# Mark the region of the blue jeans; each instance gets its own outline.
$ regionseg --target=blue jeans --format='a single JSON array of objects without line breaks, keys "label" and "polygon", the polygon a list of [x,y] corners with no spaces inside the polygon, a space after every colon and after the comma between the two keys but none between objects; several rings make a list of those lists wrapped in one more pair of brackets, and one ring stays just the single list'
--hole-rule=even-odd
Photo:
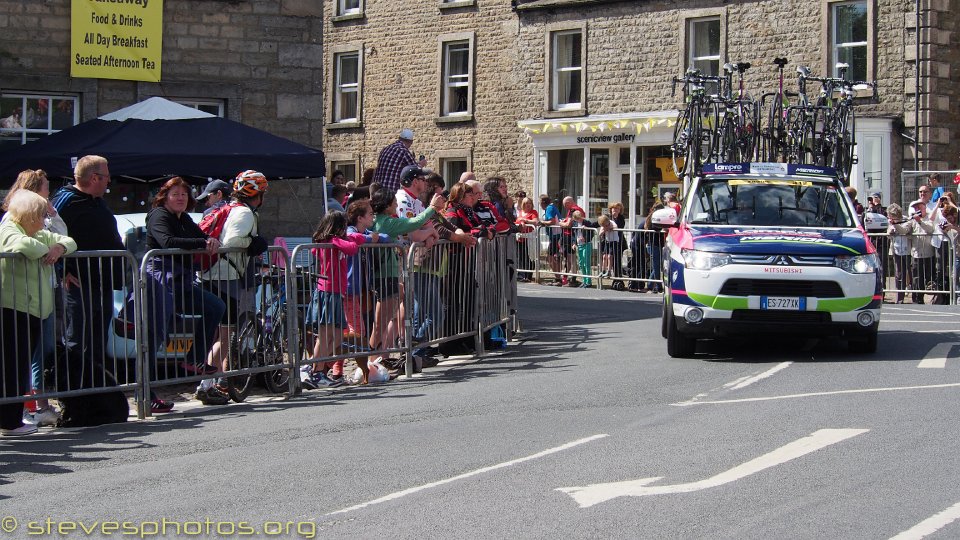
[{"label": "blue jeans", "polygon": [[659,293],[661,290],[661,281],[662,253],[661,249],[655,246],[647,245],[646,249],[649,255],[650,255],[651,265],[648,279],[652,280],[655,282],[650,284],[649,289]]},{"label": "blue jeans", "polygon": [[48,362],[54,351],[55,345],[55,325],[56,315],[52,314],[41,322],[41,334],[38,340],[31,359],[31,376],[32,388],[38,392],[44,391],[43,378],[43,373],[44,367],[49,367]]},{"label": "blue jeans", "polygon": [[151,361],[155,360],[158,347],[166,341],[175,314],[201,315],[200,322],[194,326],[194,342],[185,361],[198,365],[205,363],[207,353],[212,345],[219,324],[226,309],[224,302],[214,294],[194,284],[191,275],[174,276],[168,273],[156,272],[149,270],[150,276],[146,281],[146,308],[150,314],[150,323],[147,329],[148,354]]},{"label": "blue jeans", "polygon": [[415,344],[439,337],[438,333],[443,326],[443,302],[440,292],[440,279],[437,275],[420,272],[413,272],[413,287],[414,307],[412,319],[413,333],[412,337]]}]

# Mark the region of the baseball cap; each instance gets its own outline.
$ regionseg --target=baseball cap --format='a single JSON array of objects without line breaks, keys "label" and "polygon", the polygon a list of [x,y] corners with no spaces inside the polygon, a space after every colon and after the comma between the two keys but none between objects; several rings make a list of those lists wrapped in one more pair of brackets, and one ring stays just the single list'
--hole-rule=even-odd
[{"label": "baseball cap", "polygon": [[416,177],[425,177],[426,175],[425,171],[416,165],[408,165],[402,169],[399,177],[401,185],[406,186],[410,186]]},{"label": "baseball cap", "polygon": [[870,194],[870,197],[873,198],[879,199],[881,198],[881,194],[878,192],[877,192]]},{"label": "baseball cap", "polygon": [[407,128],[403,128],[400,133],[399,138],[402,139],[412,141],[414,138],[414,133],[412,129]]},{"label": "baseball cap", "polygon": [[201,194],[195,198],[198,200],[203,200],[216,191],[220,191],[224,196],[228,196],[232,193],[232,189],[230,185],[224,181],[220,180],[213,180],[206,186]]}]

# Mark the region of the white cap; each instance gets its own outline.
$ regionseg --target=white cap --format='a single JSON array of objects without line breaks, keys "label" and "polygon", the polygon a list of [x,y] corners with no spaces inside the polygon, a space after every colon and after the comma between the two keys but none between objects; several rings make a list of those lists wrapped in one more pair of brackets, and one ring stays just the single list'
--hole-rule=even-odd
[{"label": "white cap", "polygon": [[412,141],[414,138],[414,133],[412,129],[407,128],[403,128],[400,133],[399,138],[402,139]]}]

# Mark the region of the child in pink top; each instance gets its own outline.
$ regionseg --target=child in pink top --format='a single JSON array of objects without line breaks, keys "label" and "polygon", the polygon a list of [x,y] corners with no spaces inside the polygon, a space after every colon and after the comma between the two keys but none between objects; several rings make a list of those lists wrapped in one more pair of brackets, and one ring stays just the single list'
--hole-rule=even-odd
[{"label": "child in pink top", "polygon": [[[312,327],[315,338],[313,353],[314,359],[339,355],[345,323],[343,307],[343,296],[347,288],[347,269],[348,257],[356,255],[360,245],[366,242],[362,234],[347,234],[347,218],[343,212],[332,211],[322,218],[312,239],[314,243],[332,244],[332,247],[313,248],[312,252],[317,259],[319,276],[311,305],[307,317],[307,326]],[[314,371],[320,383],[329,386],[339,386],[342,382],[343,359],[332,362],[315,362]],[[322,375],[328,365],[332,365],[329,376]]]}]

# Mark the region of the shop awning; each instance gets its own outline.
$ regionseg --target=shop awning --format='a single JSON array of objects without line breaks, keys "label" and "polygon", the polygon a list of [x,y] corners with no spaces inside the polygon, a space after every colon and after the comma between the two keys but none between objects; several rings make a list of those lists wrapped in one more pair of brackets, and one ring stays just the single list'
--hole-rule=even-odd
[{"label": "shop awning", "polygon": [[672,129],[679,114],[678,110],[664,110],[655,112],[635,113],[628,113],[609,115],[592,115],[581,117],[550,119],[532,119],[518,121],[518,126],[529,136],[548,134],[618,131],[634,131],[638,134],[658,128]]}]

